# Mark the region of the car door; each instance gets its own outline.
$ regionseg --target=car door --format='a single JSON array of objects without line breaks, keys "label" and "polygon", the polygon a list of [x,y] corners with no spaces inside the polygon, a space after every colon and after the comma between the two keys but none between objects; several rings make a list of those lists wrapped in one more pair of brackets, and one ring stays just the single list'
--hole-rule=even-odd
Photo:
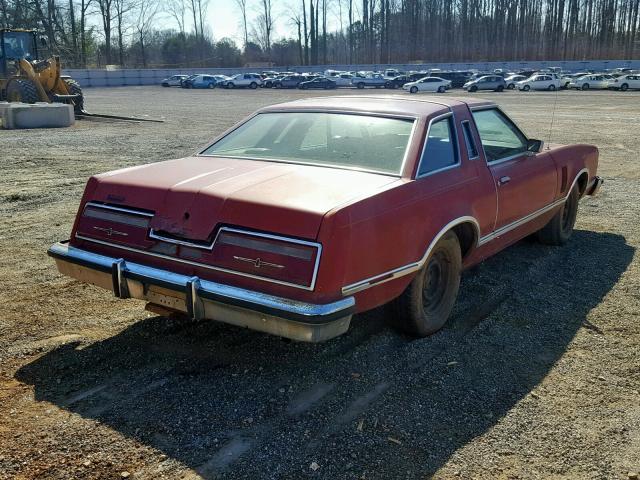
[{"label": "car door", "polygon": [[496,106],[473,111],[473,116],[481,139],[487,165],[497,186],[498,198],[498,213],[496,219],[496,230],[508,226],[545,207],[554,201],[557,187],[557,172],[554,160],[548,152],[532,152],[527,150],[528,139],[517,126],[503,113]]}]

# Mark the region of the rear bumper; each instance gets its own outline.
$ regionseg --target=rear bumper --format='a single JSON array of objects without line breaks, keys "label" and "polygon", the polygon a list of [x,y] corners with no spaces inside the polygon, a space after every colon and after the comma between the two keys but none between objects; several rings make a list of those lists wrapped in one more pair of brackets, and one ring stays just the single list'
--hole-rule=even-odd
[{"label": "rear bumper", "polygon": [[91,252],[71,246],[66,242],[59,242],[49,247],[48,254],[55,259],[59,273],[113,291],[118,298],[138,298],[166,308],[185,312],[194,319],[211,319],[300,341],[319,342],[335,337],[347,331],[355,308],[355,301],[352,296],[327,304],[314,304],[297,301],[187,276]]},{"label": "rear bumper", "polygon": [[590,185],[589,184],[586,191],[587,195],[594,196],[598,194],[601,187],[604,182],[604,181],[601,177],[597,176],[595,176]]}]

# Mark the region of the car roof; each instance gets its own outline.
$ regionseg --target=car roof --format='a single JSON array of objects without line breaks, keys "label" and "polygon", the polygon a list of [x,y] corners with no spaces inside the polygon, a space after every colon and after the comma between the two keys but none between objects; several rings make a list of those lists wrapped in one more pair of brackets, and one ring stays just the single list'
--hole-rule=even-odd
[{"label": "car roof", "polygon": [[462,105],[467,105],[471,108],[475,107],[496,105],[493,102],[475,98],[462,97],[422,96],[417,98],[400,95],[344,95],[340,96],[315,97],[277,104],[262,108],[260,112],[273,111],[291,111],[300,110],[356,112],[369,113],[378,113],[419,117],[424,117],[449,111],[454,107]]}]

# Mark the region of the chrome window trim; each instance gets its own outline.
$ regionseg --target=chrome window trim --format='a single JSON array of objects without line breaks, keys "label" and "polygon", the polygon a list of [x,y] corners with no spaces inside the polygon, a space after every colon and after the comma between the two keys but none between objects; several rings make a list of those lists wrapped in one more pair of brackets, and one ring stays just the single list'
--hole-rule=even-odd
[{"label": "chrome window trim", "polygon": [[[416,180],[423,178],[448,170],[461,166],[461,158],[458,137],[456,130],[455,120],[455,116],[451,110],[449,112],[433,117],[429,122],[425,136],[416,171]],[[424,159],[424,155],[427,145],[429,135],[432,125],[437,122],[448,118],[452,118],[452,122],[450,122],[450,131],[454,137],[452,141],[456,150],[456,163],[431,171],[426,172],[422,174],[419,174],[422,163]]]},{"label": "chrome window trim", "polygon": [[584,173],[590,174],[587,168],[583,168],[578,172],[573,181],[565,196],[536,211],[521,218],[489,234],[482,237],[479,236],[480,231],[478,222],[474,217],[468,216],[460,217],[450,222],[442,228],[430,244],[427,250],[423,256],[419,261],[410,263],[382,273],[348,285],[342,288],[342,295],[350,295],[387,282],[419,270],[424,266],[428,257],[436,243],[444,234],[457,225],[468,222],[473,223],[476,231],[476,247],[480,247],[501,236],[525,224],[561,205],[566,201],[579,178]]},{"label": "chrome window trim", "polygon": [[[376,112],[333,109],[307,108],[292,109],[271,109],[264,111],[260,111],[249,117],[240,123],[234,126],[213,142],[207,146],[195,156],[240,159],[277,163],[282,163],[303,166],[312,166],[357,171],[401,178],[406,166],[408,159],[410,148],[413,142],[419,120],[419,116]],[[303,163],[290,160],[227,155],[221,154],[205,154],[204,152],[235,131],[243,125],[259,115],[272,113],[319,113],[338,114],[375,117],[404,120],[412,122],[412,127],[408,137],[400,167],[398,173],[387,172],[359,167],[351,167],[332,164],[312,163]]]},{"label": "chrome window trim", "polygon": [[153,252],[86,237],[77,233],[74,235],[78,239],[107,246],[113,248],[124,250],[189,265],[236,275],[309,291],[313,291],[316,284],[322,250],[322,246],[320,243],[301,240],[269,234],[265,234],[227,227],[222,227],[218,231],[214,240],[213,246],[222,230],[288,242],[312,246],[317,248],[317,254],[311,282],[309,286],[292,283],[228,269],[211,265]]},{"label": "chrome window trim", "polygon": [[[461,125],[462,129],[465,140],[465,146],[467,149],[468,158],[471,162],[480,158],[480,151],[477,146],[474,138],[473,137],[473,131],[471,128],[471,122],[468,120],[462,120]],[[470,146],[469,142],[473,142],[477,154],[473,157],[469,155],[470,153]],[[465,130],[465,125],[469,126],[468,134],[472,136],[468,139],[467,130]]]},{"label": "chrome window trim", "polygon": [[476,244],[480,234],[480,229],[478,221],[473,216],[463,216],[455,219],[444,226],[433,239],[427,248],[423,256],[417,261],[382,273],[342,287],[342,295],[350,295],[361,291],[387,282],[419,270],[423,267],[436,244],[442,236],[454,227],[463,223],[472,223],[476,232]]},{"label": "chrome window trim", "polygon": [[478,111],[494,109],[499,111],[505,118],[509,120],[524,137],[525,139],[529,139],[528,135],[524,132],[522,128],[497,105],[493,104],[494,105],[484,105],[471,108],[472,113],[472,117],[476,131],[477,131],[481,141],[481,145],[483,152],[486,164],[491,166],[499,164],[527,154],[527,149],[523,152],[500,159],[489,161],[482,140],[477,124],[473,115],[473,111]]},{"label": "chrome window trim", "polygon": [[85,209],[89,207],[99,208],[128,214],[148,217],[152,217],[155,215],[152,213],[144,212],[131,209],[123,207],[119,207],[98,203],[90,201],[84,204],[83,210],[83,215]]}]

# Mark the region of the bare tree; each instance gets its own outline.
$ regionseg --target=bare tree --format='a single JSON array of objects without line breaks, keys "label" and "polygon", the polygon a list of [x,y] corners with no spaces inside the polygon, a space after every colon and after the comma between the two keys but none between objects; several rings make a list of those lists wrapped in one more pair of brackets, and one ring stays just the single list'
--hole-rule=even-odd
[{"label": "bare tree", "polygon": [[248,41],[248,27],[247,12],[247,8],[248,0],[234,0],[240,11],[241,15],[243,29],[244,39],[244,48],[246,48]]}]

